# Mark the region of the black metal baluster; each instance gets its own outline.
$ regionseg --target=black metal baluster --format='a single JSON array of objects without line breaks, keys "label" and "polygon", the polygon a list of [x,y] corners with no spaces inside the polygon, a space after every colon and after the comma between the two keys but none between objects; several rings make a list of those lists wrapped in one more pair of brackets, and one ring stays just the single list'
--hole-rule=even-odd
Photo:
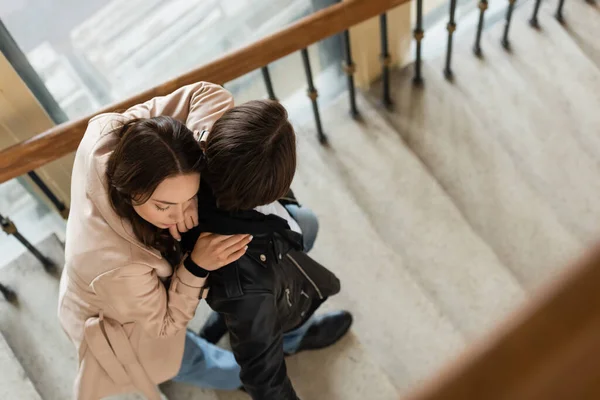
[{"label": "black metal baluster", "polygon": [[269,71],[268,66],[265,66],[261,68],[261,70],[265,84],[269,98],[269,99],[273,100],[277,100],[276,96],[275,96]]},{"label": "black metal baluster", "polygon": [[0,292],[8,302],[13,303],[15,303],[17,298],[15,292],[8,287],[0,283]]},{"label": "black metal baluster", "polygon": [[355,69],[355,65],[352,58],[350,42],[350,35],[347,29],[343,34],[343,40],[345,55],[345,61],[343,64],[343,69],[347,76],[348,87],[350,98],[350,112],[352,117],[355,118],[359,115],[356,104],[355,89],[354,77]]},{"label": "black metal baluster", "polygon": [[28,175],[31,179],[38,187],[44,194],[53,204],[59,212],[64,219],[68,219],[69,210],[64,203],[59,200],[41,178],[33,171],[29,171]]},{"label": "black metal baluster", "polygon": [[381,49],[381,53],[380,57],[382,65],[382,76],[383,92],[383,96],[382,100],[384,105],[389,109],[392,105],[392,101],[390,95],[390,73],[389,69],[391,62],[391,57],[389,53],[388,44],[387,21],[387,14],[380,14],[380,33]]},{"label": "black metal baluster", "polygon": [[565,22],[563,14],[564,0],[559,0],[559,2],[555,17],[562,25]]},{"label": "black metal baluster", "polygon": [[509,4],[506,17],[506,20],[504,32],[502,40],[502,44],[505,49],[508,50],[510,49],[510,43],[508,39],[508,35],[511,21],[514,8],[514,5],[516,0],[509,0]]},{"label": "black metal baluster", "polygon": [[421,43],[424,36],[423,25],[423,0],[417,0],[416,25],[413,33],[416,44],[415,76],[413,79],[413,83],[420,86],[423,82],[422,75]]},{"label": "black metal baluster", "polygon": [[529,24],[533,27],[537,29],[540,27],[539,24],[538,17],[539,9],[541,4],[541,0],[536,0],[535,3],[532,17],[529,21]]},{"label": "black metal baluster", "polygon": [[327,143],[327,138],[323,132],[320,117],[317,100],[318,93],[314,86],[311,67],[309,57],[308,51],[306,48],[301,50],[302,57],[307,80],[308,88],[307,92],[308,96],[311,100],[314,114],[318,137],[319,141],[322,143]]},{"label": "black metal baluster", "polygon": [[456,29],[455,16],[455,12],[456,8],[457,0],[450,0],[450,19],[447,25],[448,34],[448,38],[446,60],[446,64],[444,72],[446,79],[451,80],[453,76],[451,68],[452,45],[453,43],[453,34]]},{"label": "black metal baluster", "polygon": [[488,7],[488,0],[480,0],[479,5],[480,12],[479,19],[476,36],[475,44],[473,49],[474,53],[477,57],[481,57],[482,55],[481,45],[480,45],[483,27],[484,25],[484,14]]},{"label": "black metal baluster", "polygon": [[22,244],[41,262],[44,267],[45,271],[51,272],[55,270],[56,266],[51,260],[44,256],[18,231],[14,223],[9,219],[5,217],[0,214],[0,225],[3,231],[8,234],[14,236]]}]

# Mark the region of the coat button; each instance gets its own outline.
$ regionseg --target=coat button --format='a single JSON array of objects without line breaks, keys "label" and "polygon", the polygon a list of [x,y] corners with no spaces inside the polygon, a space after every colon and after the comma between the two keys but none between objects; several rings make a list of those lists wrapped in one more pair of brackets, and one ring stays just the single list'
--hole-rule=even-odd
[{"label": "coat button", "polygon": [[265,255],[263,254],[260,255],[260,259],[262,262],[266,262],[267,259]]}]

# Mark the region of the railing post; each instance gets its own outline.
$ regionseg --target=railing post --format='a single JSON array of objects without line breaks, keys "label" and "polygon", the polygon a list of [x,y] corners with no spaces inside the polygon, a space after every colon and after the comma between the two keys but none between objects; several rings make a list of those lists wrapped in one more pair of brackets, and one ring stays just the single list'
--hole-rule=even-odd
[{"label": "railing post", "polygon": [[0,292],[4,297],[7,301],[14,304],[16,301],[17,297],[15,292],[8,287],[0,283]]},{"label": "railing post", "polygon": [[381,53],[380,57],[382,65],[382,73],[383,95],[382,101],[384,105],[389,109],[392,105],[392,101],[390,95],[390,73],[389,69],[391,62],[391,57],[389,53],[388,44],[387,19],[387,16],[385,13],[380,15],[380,33],[381,49]]},{"label": "railing post", "polygon": [[481,43],[480,45],[481,40],[482,32],[484,24],[484,14],[488,7],[488,0],[480,0],[479,5],[480,12],[479,19],[476,36],[475,44],[473,50],[474,54],[478,57],[482,57]]},{"label": "railing post", "polygon": [[5,217],[0,214],[0,225],[3,231],[9,235],[13,235],[20,242],[41,262],[44,268],[48,272],[52,272],[55,270],[56,266],[51,260],[44,256],[18,231],[14,223],[10,219]]},{"label": "railing post", "polygon": [[508,35],[511,21],[515,3],[516,0],[508,0],[509,3],[506,18],[505,26],[502,40],[502,44],[505,49],[508,50],[510,49],[510,43],[508,39]]},{"label": "railing post", "polygon": [[455,12],[456,8],[457,0],[450,0],[450,17],[449,21],[447,25],[448,35],[447,49],[446,60],[446,64],[444,72],[446,79],[451,80],[453,77],[453,73],[451,69],[452,43],[453,45],[453,34],[456,29],[455,16]]},{"label": "railing post", "polygon": [[313,110],[316,126],[319,141],[323,144],[327,142],[327,138],[323,132],[321,122],[317,101],[318,93],[314,86],[311,67],[309,57],[308,50],[305,48],[301,50],[302,58],[307,80],[308,88],[307,95],[311,99]]},{"label": "railing post", "polygon": [[423,0],[417,0],[416,25],[413,33],[416,44],[416,52],[415,71],[415,75],[413,79],[413,83],[420,86],[423,82],[422,75],[422,62],[421,57],[422,49],[421,51],[422,40],[424,36],[423,25]]},{"label": "railing post", "polygon": [[269,99],[273,100],[277,100],[276,96],[275,96],[269,71],[268,66],[262,66],[261,70],[269,98]]},{"label": "railing post", "polygon": [[345,56],[345,61],[343,64],[343,70],[347,76],[347,80],[350,99],[350,113],[353,118],[356,118],[359,114],[356,104],[355,88],[354,77],[355,69],[355,65],[352,58],[350,40],[350,35],[349,30],[345,30],[343,34],[343,41]]},{"label": "railing post", "polygon": [[534,6],[533,14],[530,20],[529,21],[530,26],[537,29],[540,27],[539,24],[538,17],[539,9],[541,4],[541,0],[536,0]]},{"label": "railing post", "polygon": [[564,0],[559,0],[559,2],[555,17],[562,25],[565,22],[563,14]]},{"label": "railing post", "polygon": [[59,200],[45,183],[39,176],[35,171],[31,171],[27,173],[29,177],[52,203],[56,208],[64,219],[67,219],[69,214],[69,210],[64,203]]}]

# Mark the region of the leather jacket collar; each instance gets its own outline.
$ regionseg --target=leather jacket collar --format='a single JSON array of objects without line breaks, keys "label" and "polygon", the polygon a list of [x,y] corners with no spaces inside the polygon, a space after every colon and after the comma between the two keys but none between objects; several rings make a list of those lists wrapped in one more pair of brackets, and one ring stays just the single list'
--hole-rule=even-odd
[{"label": "leather jacket collar", "polygon": [[187,252],[194,248],[195,241],[201,232],[208,232],[226,235],[241,234],[251,234],[255,237],[249,245],[248,255],[268,253],[268,245],[274,243],[273,238],[276,233],[283,238],[291,248],[302,250],[302,235],[291,230],[286,220],[275,215],[266,215],[254,210],[232,211],[225,211],[217,208],[216,201],[211,188],[206,182],[202,180],[198,197],[198,215],[199,225],[182,236],[182,249]]}]

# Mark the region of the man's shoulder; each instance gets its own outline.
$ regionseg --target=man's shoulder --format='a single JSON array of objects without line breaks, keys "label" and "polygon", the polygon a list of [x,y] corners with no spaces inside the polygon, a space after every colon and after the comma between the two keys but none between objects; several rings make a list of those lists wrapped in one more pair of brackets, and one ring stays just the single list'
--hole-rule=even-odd
[{"label": "man's shoulder", "polygon": [[237,267],[241,290],[245,293],[248,292],[268,292],[272,293],[275,291],[276,281],[276,275],[272,265],[262,263],[260,259],[261,255],[246,253],[235,263]]}]

